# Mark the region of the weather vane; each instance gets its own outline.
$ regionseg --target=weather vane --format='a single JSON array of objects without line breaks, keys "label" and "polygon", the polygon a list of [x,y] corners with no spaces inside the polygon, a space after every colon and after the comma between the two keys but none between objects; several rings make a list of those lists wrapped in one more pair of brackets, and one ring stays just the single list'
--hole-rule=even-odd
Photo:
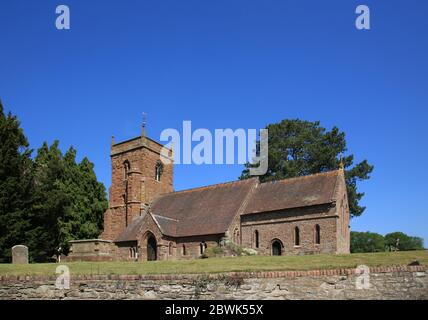
[{"label": "weather vane", "polygon": [[147,113],[143,112],[142,115],[142,127],[144,128],[146,127],[147,119]]}]

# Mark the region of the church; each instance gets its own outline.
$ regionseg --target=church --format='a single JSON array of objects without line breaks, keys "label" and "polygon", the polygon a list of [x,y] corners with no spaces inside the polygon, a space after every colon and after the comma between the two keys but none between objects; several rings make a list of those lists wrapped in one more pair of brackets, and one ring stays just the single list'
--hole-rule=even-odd
[{"label": "church", "polygon": [[99,239],[77,240],[72,241],[68,261],[134,261],[191,259],[201,257],[207,248],[233,243],[260,255],[297,255],[327,253],[350,253],[350,218],[344,173],[343,169],[271,182],[261,183],[257,177],[179,191],[173,189],[173,163],[165,164],[160,160],[163,145],[147,137],[143,129],[141,135],[131,140],[115,143],[113,137],[110,151],[112,175],[112,180],[109,192],[109,207],[104,215],[104,229]]}]

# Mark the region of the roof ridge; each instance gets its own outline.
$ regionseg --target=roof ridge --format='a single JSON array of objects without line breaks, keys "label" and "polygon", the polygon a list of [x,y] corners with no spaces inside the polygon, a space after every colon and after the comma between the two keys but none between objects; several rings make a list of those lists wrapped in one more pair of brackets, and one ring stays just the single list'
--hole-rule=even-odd
[{"label": "roof ridge", "polygon": [[160,214],[156,214],[152,213],[153,216],[156,217],[160,217],[165,219],[174,221],[178,222],[181,220],[177,219],[176,219],[164,216]]},{"label": "roof ridge", "polygon": [[181,190],[168,193],[165,193],[158,196],[163,196],[171,194],[176,194],[188,192],[191,192],[199,190],[210,189],[222,186],[227,185],[242,183],[250,181],[253,181],[259,178],[255,177],[253,178],[246,179],[240,180],[236,180],[225,182],[209,185],[197,187]]},{"label": "roof ridge", "polygon": [[327,171],[311,174],[294,177],[277,180],[275,180],[263,182],[259,185],[269,184],[280,183],[284,183],[296,180],[302,180],[311,178],[315,176],[324,175],[331,175],[340,171],[340,169],[335,169]]}]

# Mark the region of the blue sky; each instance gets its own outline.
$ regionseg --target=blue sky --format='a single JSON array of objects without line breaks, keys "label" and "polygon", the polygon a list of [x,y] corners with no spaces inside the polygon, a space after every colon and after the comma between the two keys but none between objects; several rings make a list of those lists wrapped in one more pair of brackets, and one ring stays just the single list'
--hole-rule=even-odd
[{"label": "blue sky", "polygon": [[[76,147],[80,157],[87,156],[94,162],[97,176],[108,187],[110,183],[109,145],[111,134],[119,141],[139,135],[142,111],[148,114],[147,133],[156,140],[164,128],[181,128],[182,120],[191,120],[193,128],[262,128],[267,124],[290,118],[321,121],[322,126],[330,128],[335,125],[346,132],[349,151],[360,161],[366,159],[376,167],[371,179],[359,185],[366,195],[361,203],[367,207],[364,215],[351,221],[352,230],[386,233],[398,230],[423,237],[428,246],[427,211],[425,201],[427,194],[426,180],[428,97],[428,2],[419,0],[381,1],[351,1],[220,0],[80,1],[33,1],[12,0],[0,2],[0,96],[6,108],[18,116],[33,148],[39,147],[43,141],[59,139],[63,150],[72,145]],[[241,165],[215,166],[180,165],[175,168],[175,190],[237,179],[242,169]],[[354,26],[357,4],[367,4],[371,10],[371,31],[358,31]],[[55,9],[58,4],[69,5],[71,12],[71,30],[60,31],[55,28]]]}]

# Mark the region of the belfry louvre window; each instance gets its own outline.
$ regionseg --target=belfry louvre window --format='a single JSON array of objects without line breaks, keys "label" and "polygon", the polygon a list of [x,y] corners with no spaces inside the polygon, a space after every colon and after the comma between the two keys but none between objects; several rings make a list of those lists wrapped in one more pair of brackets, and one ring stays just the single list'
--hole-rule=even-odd
[{"label": "belfry louvre window", "polygon": [[128,160],[125,160],[123,164],[124,170],[124,180],[127,180],[128,179],[128,175],[130,170],[130,164]]},{"label": "belfry louvre window", "polygon": [[163,166],[161,162],[159,161],[158,161],[155,168],[155,179],[156,181],[160,181],[161,180],[161,176],[163,171]]}]

